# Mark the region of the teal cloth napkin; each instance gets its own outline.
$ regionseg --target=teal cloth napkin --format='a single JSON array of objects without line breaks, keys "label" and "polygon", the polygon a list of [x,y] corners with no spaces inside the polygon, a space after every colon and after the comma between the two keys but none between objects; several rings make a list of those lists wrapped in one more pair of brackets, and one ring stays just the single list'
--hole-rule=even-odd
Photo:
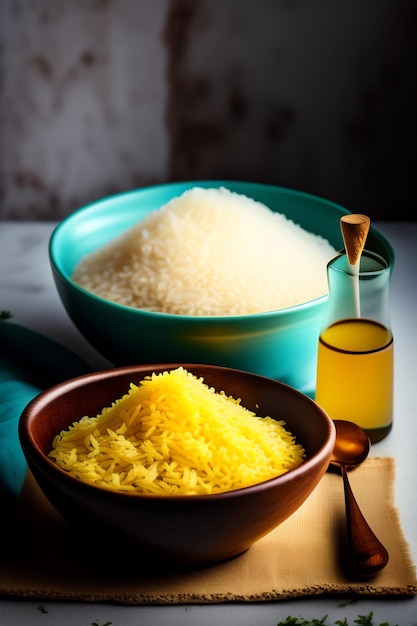
[{"label": "teal cloth napkin", "polygon": [[68,349],[41,334],[6,320],[0,320],[0,495],[3,505],[13,505],[17,500],[25,479],[27,467],[24,455],[20,445],[18,434],[18,426],[20,415],[27,404],[43,390],[70,378],[87,373],[92,370],[87,364]]}]

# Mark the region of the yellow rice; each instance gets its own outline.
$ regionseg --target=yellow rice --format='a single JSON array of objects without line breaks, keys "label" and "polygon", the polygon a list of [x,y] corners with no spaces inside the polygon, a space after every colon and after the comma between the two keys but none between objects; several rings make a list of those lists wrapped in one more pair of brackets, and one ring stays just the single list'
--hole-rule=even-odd
[{"label": "yellow rice", "polygon": [[176,369],[147,377],[138,384],[131,383],[128,392],[94,417],[85,416],[55,437],[50,456],[62,468],[83,481],[112,490],[160,495],[188,495],[217,493],[252,485],[279,475],[299,465],[304,459],[304,449],[295,441],[295,437],[284,428],[285,422],[259,416],[242,406],[240,400],[217,391],[180,366]]}]

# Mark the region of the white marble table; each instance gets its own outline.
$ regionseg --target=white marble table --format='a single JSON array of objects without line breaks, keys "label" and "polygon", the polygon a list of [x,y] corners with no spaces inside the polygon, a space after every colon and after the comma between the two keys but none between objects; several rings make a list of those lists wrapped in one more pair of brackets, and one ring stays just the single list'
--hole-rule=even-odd
[{"label": "white marble table", "polygon": [[[0,600],[0,625],[5,626],[39,625],[82,626],[113,624],[111,626],[166,626],[211,625],[216,624],[227,626],[274,626],[288,616],[302,616],[307,619],[320,619],[327,615],[326,625],[347,618],[350,626],[359,615],[367,615],[373,610],[375,626],[387,621],[392,626],[415,626],[417,622],[417,597],[410,599],[362,599],[354,604],[340,606],[340,599],[320,599],[252,604],[246,603],[164,606],[123,606],[94,603],[77,603]],[[399,223],[380,222],[374,224],[389,240],[395,249],[396,262],[391,283],[391,314],[395,343],[395,413],[393,430],[387,438],[372,448],[371,455],[395,457],[397,466],[395,499],[404,531],[410,545],[413,561],[417,563],[417,333],[416,327],[417,295],[417,222]],[[109,366],[86,342],[75,328],[64,310],[54,286],[48,258],[48,241],[55,224],[42,222],[14,222],[0,221],[0,309],[13,312],[13,321],[42,333],[68,347],[85,359],[94,369]],[[44,613],[39,609],[40,605],[49,613]]]}]

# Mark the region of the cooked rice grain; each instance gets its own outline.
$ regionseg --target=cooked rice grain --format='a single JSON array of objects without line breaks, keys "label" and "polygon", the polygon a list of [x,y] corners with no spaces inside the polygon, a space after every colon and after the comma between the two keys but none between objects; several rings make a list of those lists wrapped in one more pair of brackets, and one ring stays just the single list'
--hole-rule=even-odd
[{"label": "cooked rice grain", "polygon": [[128,392],[95,417],[86,416],[55,437],[49,456],[63,469],[79,479],[111,490],[137,492],[160,495],[187,495],[215,493],[242,488],[279,475],[299,465],[304,459],[304,450],[284,427],[286,423],[267,417],[260,417],[242,406],[239,400],[215,390],[180,366],[176,369],[147,377],[137,385],[132,383]]},{"label": "cooked rice grain", "polygon": [[305,230],[279,213],[272,211],[262,203],[224,188],[205,189],[194,187],[148,215],[121,235],[81,260],[71,276],[75,283],[97,295],[120,304],[150,311],[197,316],[216,316],[250,314],[289,307],[327,294],[326,264],[337,252],[326,239]]}]

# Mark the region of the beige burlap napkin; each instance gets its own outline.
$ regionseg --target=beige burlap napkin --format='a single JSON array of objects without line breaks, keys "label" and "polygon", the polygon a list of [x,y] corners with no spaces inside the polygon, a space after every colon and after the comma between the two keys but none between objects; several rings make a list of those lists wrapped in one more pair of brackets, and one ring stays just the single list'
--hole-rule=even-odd
[{"label": "beige burlap napkin", "polygon": [[362,466],[349,473],[351,484],[362,511],[377,535],[385,543],[390,555],[389,565],[371,581],[363,582],[350,577],[346,565],[345,512],[342,480],[338,474],[327,473],[317,488],[301,508],[287,521],[239,557],[221,565],[192,571],[160,571],[131,558],[129,547],[115,537],[98,538],[94,528],[86,528],[81,536],[71,529],[49,504],[39,490],[32,476],[28,474],[11,537],[2,540],[9,546],[0,556],[0,594],[6,596],[45,599],[108,601],[129,604],[156,604],[263,601],[332,594],[343,595],[417,595],[416,572],[393,500],[395,463],[393,458],[369,458]]}]

